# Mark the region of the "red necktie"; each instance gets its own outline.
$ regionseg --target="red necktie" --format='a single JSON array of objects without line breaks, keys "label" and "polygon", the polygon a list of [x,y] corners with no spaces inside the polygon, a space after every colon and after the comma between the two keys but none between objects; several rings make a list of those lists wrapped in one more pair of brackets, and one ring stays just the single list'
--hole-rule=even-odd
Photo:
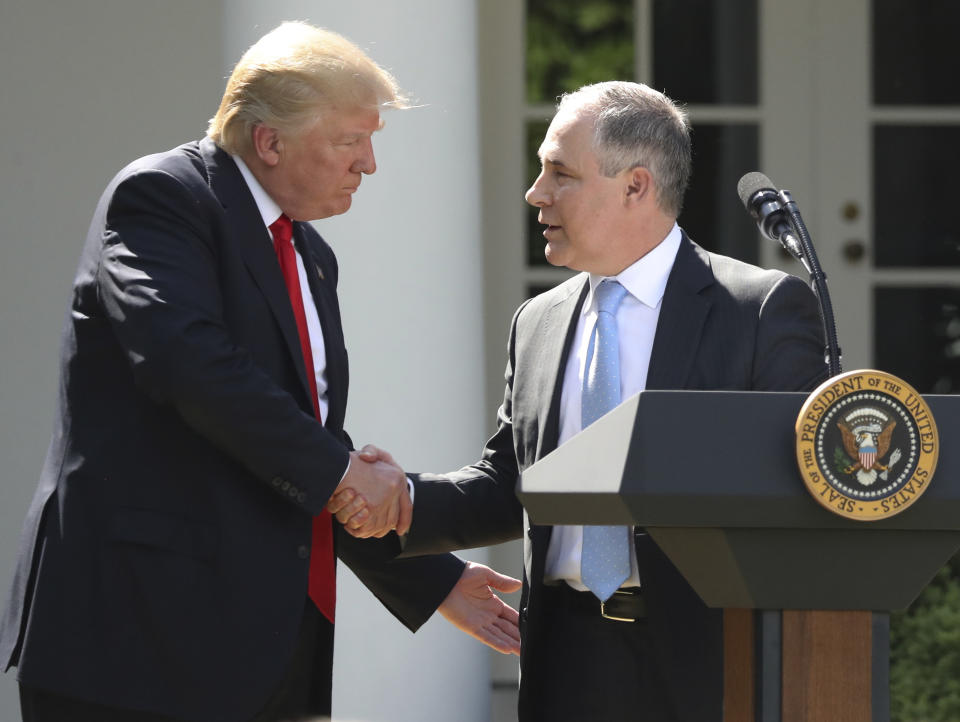
[{"label": "red necktie", "polygon": [[[311,393],[311,398],[316,417],[322,423],[319,405],[311,348],[299,279],[295,253],[292,243],[292,221],[283,213],[270,227],[274,242],[274,246],[290,299],[296,323]],[[332,520],[329,512],[325,509],[313,519],[311,551],[308,582],[308,594],[325,617],[333,624],[336,594],[335,562],[333,550]]]}]

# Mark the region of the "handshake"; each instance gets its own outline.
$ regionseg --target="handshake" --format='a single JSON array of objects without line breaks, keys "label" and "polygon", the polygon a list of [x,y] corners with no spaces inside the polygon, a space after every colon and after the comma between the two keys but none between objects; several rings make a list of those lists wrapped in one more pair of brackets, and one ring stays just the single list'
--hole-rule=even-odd
[{"label": "handshake", "polygon": [[389,453],[370,444],[359,451],[352,451],[348,471],[328,501],[327,508],[350,534],[358,538],[381,537],[394,530],[401,536],[408,532],[412,519],[412,505],[405,474]]},{"label": "handshake", "polygon": [[[394,530],[401,536],[408,532],[412,521],[412,504],[405,474],[389,453],[367,444],[360,452],[352,452],[349,469],[328,502],[327,508],[351,535],[359,538],[382,537]],[[493,592],[515,592],[521,588],[521,581],[500,574],[484,565],[466,561],[459,579],[437,610],[454,626],[501,653],[518,655],[520,651],[519,617],[517,612]]]}]

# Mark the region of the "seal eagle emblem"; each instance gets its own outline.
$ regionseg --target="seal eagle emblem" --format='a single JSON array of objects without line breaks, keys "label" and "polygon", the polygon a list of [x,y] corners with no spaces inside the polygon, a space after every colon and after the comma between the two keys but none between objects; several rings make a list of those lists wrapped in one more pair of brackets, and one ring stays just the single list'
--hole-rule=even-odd
[{"label": "seal eagle emblem", "polygon": [[810,394],[802,408],[796,423],[796,453],[801,474],[808,490],[819,503],[836,513],[849,518],[866,521],[890,517],[905,510],[925,492],[935,469],[939,448],[939,439],[935,422],[925,401],[913,388],[899,378],[880,371],[864,370],[839,375],[827,381]]},{"label": "seal eagle emblem", "polygon": [[891,470],[902,457],[902,453],[899,448],[892,451],[886,465],[879,461],[886,457],[897,422],[880,409],[867,406],[854,410],[836,424],[841,433],[843,448],[847,456],[842,457],[841,462],[855,461],[843,464],[841,472],[845,474],[854,474],[858,482],[864,486],[871,486],[879,478],[886,480]]}]

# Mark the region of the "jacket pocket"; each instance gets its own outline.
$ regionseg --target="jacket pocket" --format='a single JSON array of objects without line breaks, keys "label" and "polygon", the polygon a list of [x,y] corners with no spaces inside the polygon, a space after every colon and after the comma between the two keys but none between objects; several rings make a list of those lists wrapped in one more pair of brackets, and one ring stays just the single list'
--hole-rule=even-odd
[{"label": "jacket pocket", "polygon": [[110,529],[110,541],[148,547],[194,558],[212,564],[216,558],[218,550],[218,536],[212,526],[203,522],[156,510],[125,508],[117,511],[113,516]]}]

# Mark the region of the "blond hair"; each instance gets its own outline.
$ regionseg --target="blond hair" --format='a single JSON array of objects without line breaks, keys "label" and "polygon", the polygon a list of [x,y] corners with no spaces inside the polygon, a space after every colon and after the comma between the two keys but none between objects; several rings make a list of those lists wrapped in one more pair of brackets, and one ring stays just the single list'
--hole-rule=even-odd
[{"label": "blond hair", "polygon": [[232,72],[216,115],[210,120],[207,135],[228,153],[243,155],[252,148],[252,131],[255,126],[263,124],[284,132],[295,133],[312,124],[324,111],[334,108],[351,110],[368,107],[406,107],[406,101],[393,77],[365,54],[361,49],[339,34],[300,22],[286,22],[264,36],[246,51]]}]

